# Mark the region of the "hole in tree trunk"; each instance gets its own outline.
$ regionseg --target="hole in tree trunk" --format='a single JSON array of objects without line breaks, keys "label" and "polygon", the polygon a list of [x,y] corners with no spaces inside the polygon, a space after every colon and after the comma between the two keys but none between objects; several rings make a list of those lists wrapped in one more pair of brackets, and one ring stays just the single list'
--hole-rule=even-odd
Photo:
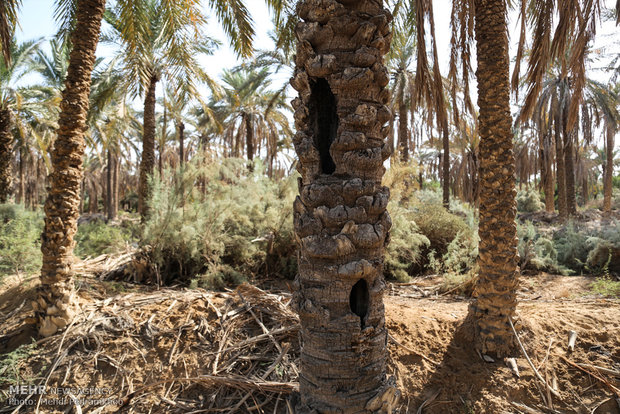
[{"label": "hole in tree trunk", "polygon": [[369,304],[369,293],[367,281],[361,278],[353,287],[350,294],[350,308],[353,313],[360,317],[360,323],[363,330],[365,323],[365,318],[368,312]]},{"label": "hole in tree trunk", "polygon": [[337,112],[336,99],[326,79],[319,78],[311,84],[311,95],[309,104],[310,120],[310,124],[313,129],[314,137],[314,145],[318,150],[320,157],[320,169],[323,174],[332,174],[336,167],[329,151],[332,143],[336,137],[339,122]]}]

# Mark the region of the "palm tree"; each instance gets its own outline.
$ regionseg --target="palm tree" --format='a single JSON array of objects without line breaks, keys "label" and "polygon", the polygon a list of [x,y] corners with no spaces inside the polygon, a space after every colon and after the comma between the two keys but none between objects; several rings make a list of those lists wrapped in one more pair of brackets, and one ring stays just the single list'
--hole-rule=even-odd
[{"label": "palm tree", "polygon": [[[380,186],[384,170],[383,163],[392,150],[385,144],[391,112],[388,106],[391,97],[387,88],[389,75],[382,61],[390,46],[390,15],[381,1],[333,2],[329,13],[325,13],[319,2],[304,0],[297,7],[301,21],[297,26],[298,42],[295,74],[290,83],[300,94],[293,102],[296,133],[294,143],[299,158],[300,194],[294,204],[294,226],[300,245],[299,268],[295,301],[300,316],[302,341],[300,380],[301,403],[296,412],[376,412],[393,407],[396,390],[386,380],[387,337],[382,296],[385,284],[383,276],[383,253],[391,223],[386,207],[389,195],[387,188]],[[343,15],[348,23],[342,24]]]},{"label": "palm tree", "polygon": [[[405,29],[402,24],[394,26],[394,32],[391,50],[387,57],[387,66],[392,78],[392,112],[398,111],[398,147],[400,151],[400,157],[405,163],[409,161],[410,147],[409,149],[410,137],[408,125],[408,113],[411,108],[415,74],[409,68],[412,62],[415,51],[415,42],[412,36],[413,32],[412,25],[407,25],[409,29]],[[415,149],[411,148],[412,153]]]},{"label": "palm tree", "polygon": [[0,3],[0,48],[7,66],[11,64],[11,45],[16,24],[17,24],[17,17],[19,9],[21,5],[21,0],[5,0]]},{"label": "palm tree", "polygon": [[50,187],[45,205],[45,223],[42,235],[42,256],[41,285],[38,292],[38,299],[33,305],[39,328],[39,333],[43,336],[49,336],[66,326],[74,315],[78,306],[74,299],[74,291],[72,275],[73,250],[75,243],[73,238],[77,230],[77,220],[79,213],[83,157],[85,145],[83,135],[86,128],[86,117],[88,112],[91,74],[95,61],[95,52],[99,38],[100,28],[105,6],[105,0],[78,0],[75,12],[75,27],[71,36],[72,49],[60,109],[57,136],[52,152],[52,171],[49,177]]},{"label": "palm tree", "polygon": [[244,151],[250,164],[264,147],[266,155],[265,159],[270,171],[279,151],[292,135],[285,112],[288,108],[283,95],[278,91],[270,91],[269,71],[265,68],[259,71],[251,70],[223,71],[222,99],[212,101],[209,105],[211,120],[219,125],[226,144],[229,149],[228,156],[241,156]]},{"label": "palm tree", "polygon": [[479,115],[478,119],[480,139],[479,148],[480,167],[479,250],[479,277],[476,288],[478,295],[473,307],[476,320],[476,346],[481,353],[504,357],[513,355],[515,342],[509,323],[516,310],[516,293],[518,269],[518,259],[516,229],[516,194],[514,177],[515,165],[512,142],[513,135],[511,128],[508,41],[505,0],[475,0],[475,30],[478,67],[477,71]]},{"label": "palm tree", "polygon": [[19,45],[11,44],[10,49],[6,49],[7,53],[12,52],[13,59],[9,60],[5,57],[0,63],[0,203],[6,203],[12,192],[13,175],[12,172],[12,162],[13,156],[12,152],[13,142],[14,113],[16,108],[23,100],[23,88],[15,88],[14,86],[28,71],[33,65],[33,56],[39,46],[40,41],[30,41]]},{"label": "palm tree", "polygon": [[108,10],[106,21],[115,29],[107,40],[118,43],[123,47],[119,55],[129,90],[133,96],[144,95],[144,120],[143,147],[141,155],[139,190],[139,210],[143,219],[147,216],[148,186],[148,177],[153,171],[155,163],[155,125],[156,85],[162,78],[184,97],[188,94],[198,97],[197,84],[201,82],[214,83],[198,63],[197,58],[200,53],[210,53],[216,44],[212,39],[203,35],[201,30],[206,22],[198,2],[193,1],[171,2],[156,0],[141,0],[136,3],[139,7],[134,20],[129,20],[119,5],[113,10]]},{"label": "palm tree", "polygon": [[592,141],[593,129],[601,126],[605,134],[605,143],[606,155],[603,182],[603,190],[604,194],[603,207],[603,211],[607,214],[611,214],[614,141],[614,138],[620,124],[620,85],[616,83],[615,87],[605,85],[587,78],[582,107],[582,113],[585,118],[582,123],[584,137],[586,142]]}]

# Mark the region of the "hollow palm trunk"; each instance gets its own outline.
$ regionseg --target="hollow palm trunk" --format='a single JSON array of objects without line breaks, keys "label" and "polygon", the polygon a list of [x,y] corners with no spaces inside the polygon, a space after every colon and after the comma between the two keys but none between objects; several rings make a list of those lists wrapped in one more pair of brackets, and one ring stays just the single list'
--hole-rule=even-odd
[{"label": "hollow palm trunk", "polygon": [[294,204],[294,226],[300,247],[299,268],[294,302],[299,313],[302,339],[300,381],[301,402],[296,413],[317,412],[375,413],[395,402],[396,390],[386,378],[387,340],[382,296],[384,291],[383,256],[391,221],[386,209],[390,190],[380,185],[384,171],[383,162],[392,152],[385,141],[389,128],[386,124],[390,119],[388,82],[389,77],[381,59],[390,46],[390,13],[382,7],[382,1],[372,0],[319,2],[302,0],[297,7],[301,20],[297,27],[298,42],[295,74],[291,82],[300,95],[294,101],[296,134],[293,142],[300,161],[300,193]]},{"label": "hollow palm trunk", "polygon": [[608,125],[606,129],[607,136],[606,137],[606,165],[604,173],[604,192],[603,211],[608,214],[611,214],[611,210],[613,175],[613,166],[614,138],[615,132],[613,128]]},{"label": "hollow palm trunk", "polygon": [[49,177],[50,188],[45,204],[45,223],[42,235],[42,257],[41,284],[38,290],[38,300],[32,303],[38,321],[39,333],[43,336],[49,336],[62,329],[70,322],[78,307],[74,294],[72,265],[73,261],[74,236],[77,230],[77,220],[79,216],[80,186],[83,175],[82,165],[85,145],[84,134],[87,128],[86,117],[88,111],[91,77],[105,4],[105,0],[80,0],[77,5],[75,29],[71,37],[73,45],[60,107],[57,135],[51,155],[52,171]]},{"label": "hollow palm trunk", "polygon": [[155,162],[155,151],[154,146],[156,127],[155,122],[156,86],[159,78],[156,74],[152,74],[150,80],[145,98],[144,109],[143,144],[141,157],[139,183],[138,209],[142,219],[144,221],[148,215],[148,203],[150,196],[150,191],[148,183],[149,176],[153,173]]},{"label": "hollow palm trunk", "polygon": [[12,193],[12,186],[13,178],[11,160],[12,162],[12,134],[11,136],[12,118],[11,111],[8,109],[0,109],[0,203],[6,203]]},{"label": "hollow palm trunk", "polygon": [[575,167],[574,144],[575,141],[576,129],[565,134],[564,158],[566,187],[566,194],[567,210],[569,215],[574,216],[577,210],[576,204]]},{"label": "hollow palm trunk", "polygon": [[479,259],[480,273],[476,288],[478,296],[473,306],[476,323],[476,347],[480,352],[500,357],[513,356],[515,349],[514,339],[508,320],[515,314],[518,267],[518,257],[515,216],[516,218],[515,161],[513,152],[509,95],[509,63],[505,0],[475,0],[475,27],[478,67],[477,71],[480,141],[480,190]]}]

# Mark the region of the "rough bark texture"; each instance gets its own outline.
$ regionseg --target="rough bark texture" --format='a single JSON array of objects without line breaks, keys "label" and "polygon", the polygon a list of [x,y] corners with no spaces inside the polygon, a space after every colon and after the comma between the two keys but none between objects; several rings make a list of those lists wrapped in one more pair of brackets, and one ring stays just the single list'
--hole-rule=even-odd
[{"label": "rough bark texture", "polygon": [[608,125],[606,129],[607,134],[606,147],[606,164],[604,174],[604,192],[603,211],[608,214],[612,213],[611,212],[612,197],[613,171],[613,161],[614,139],[615,132],[613,128]]},{"label": "rough bark texture", "polygon": [[0,203],[6,203],[11,195],[13,178],[11,160],[12,162],[12,137],[11,133],[12,117],[10,109],[0,109]]},{"label": "rough bark texture", "polygon": [[296,29],[298,41],[295,73],[291,83],[300,95],[293,102],[296,132],[294,143],[300,162],[300,194],[294,204],[294,221],[297,240],[300,246],[299,273],[296,283],[295,303],[300,315],[302,340],[300,382],[301,403],[296,412],[363,413],[389,411],[397,399],[398,391],[386,377],[387,339],[382,298],[385,287],[383,272],[383,256],[391,221],[386,209],[390,191],[380,183],[384,172],[383,162],[390,156],[391,149],[385,142],[392,114],[386,105],[389,101],[388,75],[381,58],[389,50],[391,14],[376,0],[305,0],[298,3],[297,10],[301,20]]},{"label": "rough bark texture", "polygon": [[72,270],[74,241],[79,213],[80,195],[80,187],[83,175],[82,167],[85,144],[83,135],[87,128],[86,117],[88,112],[92,70],[95,62],[95,52],[99,38],[100,28],[106,0],[80,0],[78,4],[76,15],[76,28],[71,37],[73,48],[71,52],[66,80],[61,102],[57,135],[51,155],[52,163],[52,171],[49,177],[50,188],[45,204],[45,225],[42,235],[42,259],[41,282],[37,300],[32,303],[39,326],[39,333],[43,336],[49,336],[66,326],[75,314],[78,306],[74,299],[73,274]]},{"label": "rough bark texture", "polygon": [[156,85],[160,78],[156,74],[152,74],[150,80],[145,98],[144,109],[143,142],[141,157],[139,183],[138,209],[142,219],[145,220],[148,214],[148,202],[150,194],[148,182],[149,176],[153,173],[155,162],[155,139],[156,125],[155,123]]},{"label": "rough bark texture", "polygon": [[475,0],[475,27],[478,67],[477,71],[480,139],[480,192],[479,257],[480,273],[476,289],[478,296],[473,308],[476,321],[476,346],[480,352],[500,357],[514,356],[515,348],[514,339],[508,320],[515,314],[518,267],[518,259],[515,217],[516,213],[515,164],[513,151],[509,97],[509,66],[505,0]]}]

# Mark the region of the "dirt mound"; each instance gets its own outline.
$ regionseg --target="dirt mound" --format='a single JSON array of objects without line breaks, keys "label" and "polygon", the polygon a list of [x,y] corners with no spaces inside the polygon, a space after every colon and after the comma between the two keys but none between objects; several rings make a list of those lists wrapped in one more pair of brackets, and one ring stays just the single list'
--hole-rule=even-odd
[{"label": "dirt mound", "polygon": [[[290,295],[286,293],[271,294],[245,284],[237,292],[215,293],[198,290],[162,289],[82,278],[79,283],[83,313],[65,333],[41,340],[20,353],[0,355],[0,407],[8,402],[8,388],[15,381],[27,384],[86,389],[92,387],[110,405],[84,405],[84,396],[66,396],[65,406],[40,405],[41,413],[63,412],[77,401],[83,412],[179,413],[184,412],[293,412],[291,396],[297,390],[298,328],[297,316],[289,308]],[[560,285],[569,281],[571,290],[584,287],[587,279],[547,277],[529,278],[520,294],[518,330],[527,352],[542,376],[557,387],[557,396],[550,395],[521,355],[517,360],[520,378],[501,362],[487,363],[471,347],[473,329],[466,300],[429,294],[432,279],[419,286],[395,286],[386,297],[386,317],[390,334],[391,371],[397,375],[402,395],[400,412],[447,413],[593,413],[618,413],[611,390],[620,385],[615,373],[620,372],[620,302],[564,295]],[[28,298],[33,298],[34,279],[26,283],[14,281],[0,290],[0,352],[13,351],[31,333],[22,328],[31,311]],[[577,332],[576,348],[571,354],[565,349],[569,330]],[[30,395],[35,406],[23,406],[21,412],[34,412],[39,396]]]},{"label": "dirt mound", "polygon": [[[523,356],[516,359],[520,374],[520,379],[503,362],[487,363],[471,346],[474,331],[466,302],[435,299],[405,299],[395,296],[387,300],[386,309],[389,329],[394,338],[404,345],[390,348],[401,382],[401,389],[406,390],[406,405],[411,413],[424,404],[424,413],[469,413],[536,412],[590,413],[613,395],[610,389],[569,362],[584,364],[585,369],[606,378],[613,385],[620,387],[620,378],[615,379],[608,372],[620,373],[620,305],[619,301],[563,302],[536,301],[522,302],[518,307],[520,337],[530,357],[542,376],[546,377],[550,384],[556,383],[559,397],[549,396],[543,384],[539,382]],[[575,350],[571,353],[567,351],[568,332],[572,330],[578,332]],[[606,367],[610,371],[602,374],[590,366]],[[423,359],[420,355],[424,355],[435,362]],[[408,350],[416,350],[417,356]],[[611,414],[620,412],[619,407]]]}]

